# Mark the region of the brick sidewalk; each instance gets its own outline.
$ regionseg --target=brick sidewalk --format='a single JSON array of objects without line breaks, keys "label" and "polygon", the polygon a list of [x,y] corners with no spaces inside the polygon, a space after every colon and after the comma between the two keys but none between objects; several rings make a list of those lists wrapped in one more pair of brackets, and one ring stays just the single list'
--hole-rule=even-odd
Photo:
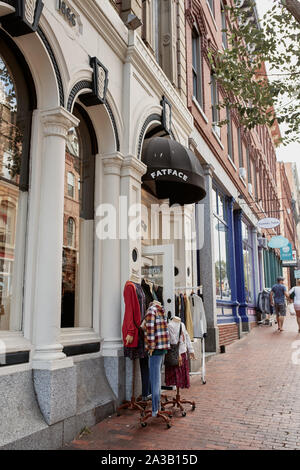
[{"label": "brick sidewalk", "polygon": [[[93,450],[97,449],[118,450],[147,450],[225,449],[300,449],[300,365],[292,364],[292,343],[296,340],[300,341],[295,318],[286,319],[284,332],[277,332],[274,327],[263,326],[255,328],[249,335],[228,347],[225,354],[215,356],[207,365],[207,384],[203,386],[198,375],[191,378],[191,389],[184,391],[185,397],[196,401],[196,411],[188,412],[186,417],[173,417],[173,427],[168,430],[161,420],[153,419],[146,428],[140,428],[138,412],[124,412],[121,417],[114,416],[106,419],[92,429],[92,433],[72,442],[67,448]],[[297,359],[300,364],[300,351]]]}]

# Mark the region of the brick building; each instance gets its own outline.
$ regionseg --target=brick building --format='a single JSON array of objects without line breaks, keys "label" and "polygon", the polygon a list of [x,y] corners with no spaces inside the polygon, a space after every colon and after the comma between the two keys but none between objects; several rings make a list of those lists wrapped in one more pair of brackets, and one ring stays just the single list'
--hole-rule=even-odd
[{"label": "brick building", "polygon": [[[277,187],[275,144],[280,136],[279,126],[276,122],[271,130],[266,126],[258,126],[250,132],[241,126],[237,113],[229,109],[218,109],[217,105],[221,102],[224,91],[215,80],[208,57],[208,50],[220,50],[227,45],[226,33],[222,32],[226,25],[227,19],[222,0],[186,0],[187,82],[188,86],[187,101],[188,107],[194,118],[194,130],[192,143],[200,160],[207,167],[207,186],[209,195],[205,201],[205,212],[211,221],[210,233],[206,233],[206,243],[199,256],[199,271],[200,281],[203,285],[205,304],[210,326],[209,347],[213,350],[218,350],[217,345],[227,344],[240,337],[242,331],[248,331],[255,323],[255,309],[258,292],[265,286],[265,258],[271,257],[280,270],[278,253],[272,251],[265,253],[258,239],[279,233],[279,229],[263,231],[257,229],[257,221],[264,217],[279,217],[280,203]],[[206,263],[207,249],[213,254],[210,263]],[[228,119],[228,124],[219,128],[218,122]]]}]

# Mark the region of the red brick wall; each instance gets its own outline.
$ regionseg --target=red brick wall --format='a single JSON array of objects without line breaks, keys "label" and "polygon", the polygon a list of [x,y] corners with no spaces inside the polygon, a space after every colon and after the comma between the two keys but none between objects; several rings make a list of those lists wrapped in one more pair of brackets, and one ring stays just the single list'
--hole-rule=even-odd
[{"label": "red brick wall", "polygon": [[220,346],[225,345],[225,346],[230,344],[234,342],[235,340],[239,339],[238,330],[238,325],[235,323],[232,324],[218,325],[219,331],[219,344]]}]

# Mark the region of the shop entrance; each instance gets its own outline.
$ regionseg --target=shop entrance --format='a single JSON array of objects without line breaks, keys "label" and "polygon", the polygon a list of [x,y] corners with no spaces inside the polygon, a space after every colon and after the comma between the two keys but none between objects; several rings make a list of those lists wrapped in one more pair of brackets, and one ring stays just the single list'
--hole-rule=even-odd
[{"label": "shop entrance", "polygon": [[143,278],[152,282],[157,289],[157,298],[162,297],[164,306],[167,314],[170,319],[175,313],[174,290],[175,289],[174,270],[174,244],[166,244],[164,245],[156,245],[144,246],[142,253],[143,258],[142,275]]}]

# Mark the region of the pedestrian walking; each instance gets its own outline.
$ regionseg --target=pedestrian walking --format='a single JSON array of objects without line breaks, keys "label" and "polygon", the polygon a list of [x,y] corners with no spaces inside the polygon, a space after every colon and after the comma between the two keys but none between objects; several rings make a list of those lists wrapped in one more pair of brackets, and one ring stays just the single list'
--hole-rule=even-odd
[{"label": "pedestrian walking", "polygon": [[297,279],[297,285],[290,290],[289,293],[290,299],[294,302],[294,306],[296,313],[296,317],[298,325],[298,331],[300,334],[300,279]]},{"label": "pedestrian walking", "polygon": [[270,295],[270,301],[275,310],[275,313],[277,317],[278,331],[283,331],[284,318],[286,315],[286,303],[285,298],[289,299],[289,294],[287,293],[287,289],[284,283],[284,277],[277,277],[277,284],[273,285]]}]

